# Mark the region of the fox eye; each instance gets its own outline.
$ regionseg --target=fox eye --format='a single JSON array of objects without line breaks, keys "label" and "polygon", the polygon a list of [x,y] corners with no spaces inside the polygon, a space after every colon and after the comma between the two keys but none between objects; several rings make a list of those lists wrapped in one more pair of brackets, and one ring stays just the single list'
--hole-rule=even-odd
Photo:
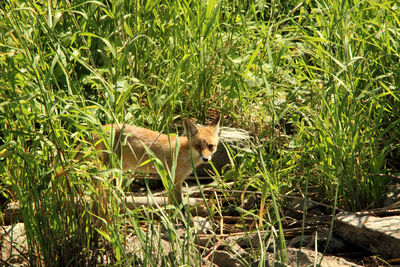
[{"label": "fox eye", "polygon": [[201,149],[201,145],[200,144],[196,144],[195,147],[197,149]]},{"label": "fox eye", "polygon": [[212,150],[214,146],[213,144],[209,144],[208,146],[209,150]]}]

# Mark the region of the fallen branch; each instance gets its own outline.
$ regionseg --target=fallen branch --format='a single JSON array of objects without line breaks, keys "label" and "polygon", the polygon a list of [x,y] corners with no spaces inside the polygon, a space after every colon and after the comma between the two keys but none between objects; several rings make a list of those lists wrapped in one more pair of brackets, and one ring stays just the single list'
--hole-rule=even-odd
[{"label": "fallen branch", "polygon": [[370,176],[381,177],[386,177],[396,180],[400,181],[400,176],[393,175],[389,174],[375,174],[369,173]]}]

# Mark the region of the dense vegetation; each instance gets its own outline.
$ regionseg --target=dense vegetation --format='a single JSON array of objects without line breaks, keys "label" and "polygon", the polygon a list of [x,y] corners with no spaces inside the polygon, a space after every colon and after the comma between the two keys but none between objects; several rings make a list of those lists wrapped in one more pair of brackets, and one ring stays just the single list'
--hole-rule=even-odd
[{"label": "dense vegetation", "polygon": [[[174,122],[186,117],[195,117],[202,123],[219,111],[223,114],[223,125],[244,127],[255,136],[253,151],[234,155],[229,177],[235,177],[234,189],[262,191],[262,206],[274,213],[262,219],[270,225],[279,227],[281,196],[296,191],[306,195],[311,189],[318,201],[352,211],[381,206],[387,180],[383,175],[396,173],[399,169],[400,113],[400,7],[397,1],[352,0],[348,1],[319,0],[315,1],[238,1],[234,0],[152,1],[106,0],[102,1],[66,0],[16,0],[0,2],[0,172],[2,197],[19,202],[27,233],[32,263],[73,264],[100,260],[99,254],[109,253],[109,260],[118,263],[134,263],[140,260],[124,252],[123,239],[128,228],[136,233],[147,256],[142,264],[151,264],[158,260],[147,240],[157,235],[159,230],[149,222],[147,232],[139,227],[142,220],[154,221],[152,213],[157,213],[171,237],[175,235],[174,225],[160,209],[143,212],[125,209],[119,205],[130,182],[118,168],[108,170],[73,161],[76,144],[83,143],[86,150],[91,151],[84,139],[95,133],[102,134],[100,125],[113,122],[135,124],[165,132],[176,132]],[[200,265],[201,256],[189,234],[185,243],[175,238],[175,260],[183,265],[195,257]],[[109,192],[108,198],[102,198],[98,186]],[[260,214],[257,209],[246,214]],[[184,218],[178,209],[175,216]],[[83,210],[75,209],[78,201]],[[99,201],[105,205],[94,205]]]}]

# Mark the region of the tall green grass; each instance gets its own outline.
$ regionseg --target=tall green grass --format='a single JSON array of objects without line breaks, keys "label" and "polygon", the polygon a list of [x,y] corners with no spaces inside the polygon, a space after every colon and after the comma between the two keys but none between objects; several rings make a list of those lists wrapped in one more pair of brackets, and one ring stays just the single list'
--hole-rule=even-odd
[{"label": "tall green grass", "polygon": [[[395,1],[214,1],[30,1],[15,0],[1,3],[0,18],[0,149],[2,194],[19,202],[28,237],[31,263],[48,265],[94,263],[144,264],[151,265],[159,261],[172,264],[171,258],[175,258],[182,264],[190,264],[187,251],[195,253],[195,264],[200,265],[201,254],[195,247],[191,227],[187,227],[187,239],[183,242],[176,237],[175,223],[159,209],[148,210],[146,214],[119,206],[124,198],[124,174],[116,168],[110,170],[72,161],[76,145],[82,143],[89,154],[90,146],[85,141],[88,136],[101,133],[101,125],[105,123],[131,123],[166,132],[175,132],[172,122],[186,116],[198,118],[201,123],[217,109],[225,115],[223,123],[248,129],[257,139],[253,153],[242,153],[234,156],[237,189],[252,188],[263,192],[265,207],[275,213],[272,223],[279,227],[278,198],[271,202],[267,193],[282,195],[302,188],[307,184],[318,192],[319,200],[353,211],[381,205],[387,180],[375,174],[388,174],[398,172],[399,140],[399,80],[400,8]],[[144,231],[139,221],[153,222],[155,214],[160,218],[174,245],[174,257],[166,258],[149,240],[160,235],[160,230],[148,224]],[[144,257],[125,254],[125,231],[128,226],[133,228],[140,241]],[[283,236],[276,236],[278,247],[284,248]],[[102,198],[102,191],[108,192],[108,198]],[[87,194],[94,202],[87,203]],[[284,261],[286,255],[280,254],[279,258]]]}]

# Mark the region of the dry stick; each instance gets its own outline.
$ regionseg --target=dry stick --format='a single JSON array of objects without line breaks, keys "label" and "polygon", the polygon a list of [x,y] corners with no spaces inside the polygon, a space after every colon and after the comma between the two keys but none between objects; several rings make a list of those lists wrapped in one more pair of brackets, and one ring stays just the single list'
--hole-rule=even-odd
[{"label": "dry stick", "polygon": [[[254,237],[259,234],[268,234],[271,232],[268,230],[258,230],[255,232],[251,232],[253,233],[247,232],[228,233],[222,234],[198,234],[196,235],[200,238],[207,238],[211,237],[222,238],[233,238],[250,237],[250,238]],[[302,227],[295,227],[297,228],[285,229],[284,228],[284,233],[289,233],[289,234],[293,233],[297,231],[298,232],[302,230]],[[313,230],[317,228],[317,226],[307,226],[303,228],[306,230]]]},{"label": "dry stick", "polygon": [[390,259],[386,261],[390,264],[400,263],[400,258],[393,258],[395,259]]},{"label": "dry stick", "polygon": [[[328,215],[324,215],[326,216],[322,216],[307,218],[305,220],[305,224],[309,227],[315,227],[319,225],[327,225],[331,220],[332,216]],[[236,223],[237,221],[244,220],[245,223],[253,223],[257,220],[254,218],[246,217],[242,218],[237,216],[223,216],[224,221],[227,225],[228,224]],[[296,231],[297,228],[291,226],[301,223],[300,222],[302,221],[296,220],[295,220],[287,225],[287,227],[291,227],[293,228],[284,229],[284,232],[289,231]],[[224,231],[228,232],[229,227]],[[222,218],[218,217],[214,219],[220,219]]]},{"label": "dry stick", "polygon": [[222,240],[218,240],[217,242],[212,249],[209,250],[211,250],[204,258],[205,260],[209,260],[208,259],[212,254],[213,252],[217,250],[220,245],[222,244]]},{"label": "dry stick", "polygon": [[[202,190],[206,192],[209,191],[215,191],[231,193],[244,193],[261,195],[261,192],[254,191],[250,191],[232,190],[225,189],[211,188],[205,188]],[[315,204],[329,208],[333,208],[332,206],[316,201],[308,199],[306,199],[302,197],[285,195],[281,194],[275,194],[278,196],[284,198],[288,198],[300,200]],[[335,208],[341,212],[345,212],[343,209],[337,208]]]},{"label": "dry stick", "polygon": [[216,216],[215,219],[219,220],[217,219],[223,220],[228,223],[229,222],[234,222],[242,220],[246,222],[252,222],[256,220],[256,218],[250,217],[231,216],[225,215],[227,216]]},{"label": "dry stick", "polygon": [[[393,215],[400,215],[400,209],[393,208],[391,209],[392,205],[388,207],[380,208],[371,210],[369,211],[357,212],[353,213],[358,216],[365,216],[372,215],[379,216],[383,217]],[[397,206],[400,204],[400,202],[396,202]]]},{"label": "dry stick", "polygon": [[[368,211],[356,212],[355,214],[360,216],[371,215],[381,216],[388,215],[400,215],[400,209],[397,208],[400,207],[400,201],[397,202],[387,207],[380,208],[374,209]],[[217,191],[221,192],[240,193],[256,194],[260,195],[262,193],[260,192],[251,191],[231,190],[226,189],[208,188],[204,188],[203,191],[205,192],[209,191],[213,192]],[[289,198],[293,199],[304,200],[307,202],[312,203],[329,208],[334,208],[330,206],[329,205],[316,201],[308,199],[304,199],[303,197],[283,195],[281,194],[276,194],[279,196],[285,198]],[[387,175],[383,175],[380,174],[375,176],[388,176],[395,179],[400,179],[400,176]],[[345,212],[345,210],[339,208],[335,208],[341,212]],[[227,218],[226,216],[225,219]]]},{"label": "dry stick", "polygon": [[306,1],[304,1],[299,4],[293,9],[288,13],[288,16],[292,14],[297,11],[297,10],[303,6]]},{"label": "dry stick", "polygon": [[370,176],[382,177],[386,177],[391,178],[397,180],[399,180],[400,182],[400,176],[393,175],[387,174],[375,174],[369,173]]}]

